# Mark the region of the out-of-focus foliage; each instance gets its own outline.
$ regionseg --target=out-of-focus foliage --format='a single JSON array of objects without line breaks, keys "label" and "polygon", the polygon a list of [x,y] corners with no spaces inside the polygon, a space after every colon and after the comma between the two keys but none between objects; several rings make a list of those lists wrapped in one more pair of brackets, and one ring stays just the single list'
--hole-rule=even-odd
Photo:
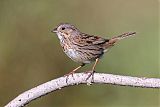
[{"label": "out-of-focus foliage", "polygon": [[[90,34],[101,35],[106,38],[107,38],[129,31],[135,31],[138,33],[135,37],[126,39],[120,42],[107,53],[101,60],[96,69],[98,73],[101,72],[133,76],[160,77],[159,72],[160,72],[159,55],[159,48],[158,21],[158,0],[1,0],[0,3],[0,106],[3,106],[19,94],[29,89],[52,79],[62,76],[77,66],[77,64],[69,59],[63,52],[60,46],[59,41],[56,35],[49,31],[61,22],[68,22],[74,24],[82,31]],[[124,87],[107,85],[94,85],[90,86],[82,85],[78,85],[80,86],[68,87],[48,95],[30,103],[27,107],[156,107],[160,106],[159,101],[159,90]],[[91,65],[89,65],[80,70],[82,71],[90,69]]]}]

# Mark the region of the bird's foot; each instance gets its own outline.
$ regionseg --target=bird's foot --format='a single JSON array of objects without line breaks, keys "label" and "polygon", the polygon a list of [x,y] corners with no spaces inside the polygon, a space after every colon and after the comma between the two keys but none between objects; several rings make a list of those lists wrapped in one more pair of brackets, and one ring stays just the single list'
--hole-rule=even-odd
[{"label": "bird's foot", "polygon": [[87,76],[86,81],[91,77],[92,77],[91,82],[91,83],[94,82],[94,75],[95,71],[86,71],[85,73],[89,74],[88,73],[90,74]]},{"label": "bird's foot", "polygon": [[68,85],[68,81],[70,74],[74,80],[74,75],[73,77],[74,72],[72,71],[73,72],[69,72],[69,73],[64,75],[65,78],[66,76],[66,82]]}]

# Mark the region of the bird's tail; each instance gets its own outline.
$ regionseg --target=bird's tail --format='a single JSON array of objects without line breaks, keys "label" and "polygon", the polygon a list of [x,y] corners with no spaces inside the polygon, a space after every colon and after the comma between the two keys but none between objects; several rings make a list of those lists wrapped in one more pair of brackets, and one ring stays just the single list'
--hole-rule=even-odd
[{"label": "bird's tail", "polygon": [[124,33],[120,35],[114,37],[108,40],[110,41],[106,42],[105,47],[104,45],[105,49],[104,51],[105,53],[108,49],[109,48],[115,45],[116,42],[122,39],[133,36],[137,33],[135,32],[126,32],[128,33]]},{"label": "bird's tail", "polygon": [[129,37],[133,36],[137,33],[135,32],[126,32],[128,33],[124,33],[118,36],[111,38],[112,40],[117,39],[115,40],[119,40]]},{"label": "bird's tail", "polygon": [[112,45],[115,45],[113,44],[120,40],[128,37],[134,36],[136,33],[137,32],[126,32],[128,33],[124,33],[120,35],[114,37],[110,39],[108,43]]}]

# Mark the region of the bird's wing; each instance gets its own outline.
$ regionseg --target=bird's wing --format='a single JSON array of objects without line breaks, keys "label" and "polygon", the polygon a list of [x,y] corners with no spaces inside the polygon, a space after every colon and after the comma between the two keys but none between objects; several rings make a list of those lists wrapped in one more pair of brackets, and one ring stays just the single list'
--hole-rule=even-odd
[{"label": "bird's wing", "polygon": [[80,35],[80,37],[83,43],[84,43],[88,45],[94,45],[95,47],[95,45],[99,46],[104,44],[109,41],[109,39],[105,39],[101,37],[97,36],[90,35],[86,34],[83,33],[81,37]]}]

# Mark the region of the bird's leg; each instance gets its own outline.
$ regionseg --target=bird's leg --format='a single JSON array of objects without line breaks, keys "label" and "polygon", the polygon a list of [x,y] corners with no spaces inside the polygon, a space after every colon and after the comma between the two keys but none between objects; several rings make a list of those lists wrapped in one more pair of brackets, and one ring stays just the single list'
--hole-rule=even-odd
[{"label": "bird's leg", "polygon": [[93,66],[91,71],[90,71],[86,73],[90,73],[86,79],[87,81],[92,75],[92,81],[93,79],[93,75],[95,71],[95,68],[99,60],[99,58],[97,58]]},{"label": "bird's leg", "polygon": [[69,73],[64,75],[65,76],[67,76],[66,83],[68,80],[68,76],[71,75],[72,75],[73,78],[73,73],[74,73],[79,69],[85,65],[83,62],[81,65],[74,69],[70,72]]},{"label": "bird's leg", "polygon": [[73,77],[73,73],[74,73],[79,69],[85,65],[84,63],[82,64],[76,68],[72,70],[72,71],[65,75],[65,76],[69,76],[71,73]]}]

